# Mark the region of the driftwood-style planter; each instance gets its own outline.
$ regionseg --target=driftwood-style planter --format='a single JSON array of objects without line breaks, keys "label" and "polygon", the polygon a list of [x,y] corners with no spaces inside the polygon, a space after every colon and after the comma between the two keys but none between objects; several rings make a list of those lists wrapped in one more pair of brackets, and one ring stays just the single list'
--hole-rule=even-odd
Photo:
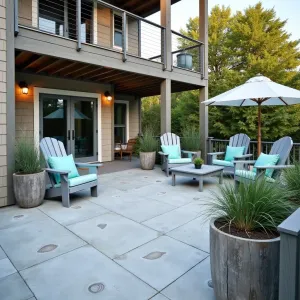
[{"label": "driftwood-style planter", "polygon": [[141,168],[144,170],[152,170],[154,168],[156,156],[156,152],[141,152],[140,154],[140,158]]},{"label": "driftwood-style planter", "polygon": [[279,260],[280,238],[265,240],[257,240],[241,238],[227,234],[216,228],[214,224],[216,220],[212,220],[210,226],[210,242],[211,270],[213,286],[216,300],[232,300],[236,299],[243,300],[278,300],[279,278]]},{"label": "driftwood-style planter", "polygon": [[22,175],[17,173],[13,174],[13,180],[14,192],[16,200],[19,206],[23,208],[31,208],[39,206],[43,201],[45,194],[45,170],[39,173]]}]

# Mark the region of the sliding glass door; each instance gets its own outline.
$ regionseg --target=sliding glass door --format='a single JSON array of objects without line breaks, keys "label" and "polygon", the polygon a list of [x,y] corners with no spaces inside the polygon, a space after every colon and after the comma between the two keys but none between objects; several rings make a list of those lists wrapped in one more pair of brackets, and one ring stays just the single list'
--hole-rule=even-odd
[{"label": "sliding glass door", "polygon": [[40,94],[40,138],[47,137],[52,137],[63,142],[67,152],[75,157],[76,161],[98,161],[97,136],[97,118],[96,99],[88,98],[64,96],[45,94]]}]

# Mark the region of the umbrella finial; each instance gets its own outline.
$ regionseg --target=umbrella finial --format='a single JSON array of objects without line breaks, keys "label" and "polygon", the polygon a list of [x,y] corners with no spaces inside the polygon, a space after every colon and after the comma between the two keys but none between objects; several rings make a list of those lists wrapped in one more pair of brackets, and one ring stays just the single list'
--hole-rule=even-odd
[{"label": "umbrella finial", "polygon": [[254,77],[250,78],[246,83],[261,82],[272,82],[272,80],[264,76],[259,73],[259,74]]}]

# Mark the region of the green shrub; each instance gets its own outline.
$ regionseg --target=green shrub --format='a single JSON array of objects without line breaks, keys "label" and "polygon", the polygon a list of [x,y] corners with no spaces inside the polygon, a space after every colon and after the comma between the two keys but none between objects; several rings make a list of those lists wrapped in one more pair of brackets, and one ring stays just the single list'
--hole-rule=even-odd
[{"label": "green shrub", "polygon": [[21,174],[31,174],[38,173],[42,171],[42,162],[40,156],[38,147],[31,141],[25,138],[22,138],[17,141],[16,145],[15,158],[15,172]]},{"label": "green shrub", "polygon": [[183,150],[192,151],[199,151],[201,148],[201,138],[199,129],[193,126],[187,126],[182,130],[181,147]]},{"label": "green shrub", "polygon": [[138,152],[153,152],[158,150],[158,140],[154,137],[153,132],[151,128],[146,128],[143,133],[143,136],[140,137],[137,144],[138,144]]},{"label": "green shrub", "polygon": [[205,162],[204,161],[202,158],[196,157],[193,161],[194,164],[197,165],[201,165]]},{"label": "green shrub", "polygon": [[279,224],[289,216],[293,212],[294,207],[288,200],[288,193],[281,188],[276,184],[271,184],[262,178],[255,181],[252,181],[246,184],[240,184],[238,191],[236,193],[234,186],[227,184],[223,187],[220,187],[220,193],[215,193],[213,199],[207,203],[208,209],[205,213],[210,217],[214,217],[223,221],[226,225],[230,227],[232,226],[241,231],[248,233],[252,231],[257,231],[274,232]]},{"label": "green shrub", "polygon": [[295,163],[293,168],[291,168],[285,169],[283,173],[284,183],[286,189],[291,195],[291,200],[295,201],[296,203],[300,205],[300,163]]}]

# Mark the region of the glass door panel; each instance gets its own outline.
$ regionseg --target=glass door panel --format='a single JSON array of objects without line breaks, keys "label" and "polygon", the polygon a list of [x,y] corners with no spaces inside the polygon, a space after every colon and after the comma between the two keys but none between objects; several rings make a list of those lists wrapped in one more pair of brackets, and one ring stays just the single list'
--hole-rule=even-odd
[{"label": "glass door panel", "polygon": [[74,129],[72,129],[72,143],[74,143],[74,154],[76,158],[88,157],[92,157],[96,154],[94,153],[95,139],[95,124],[94,119],[95,101],[87,100],[82,101],[78,98],[72,98],[72,104],[73,109],[72,114],[73,119]]},{"label": "glass door panel", "polygon": [[69,148],[68,141],[68,134],[70,134],[68,123],[68,101],[69,97],[65,97],[52,95],[43,95],[41,103],[42,116],[41,129],[41,137],[52,137],[64,143],[65,148],[67,149]]},{"label": "glass door panel", "polygon": [[116,142],[127,143],[126,128],[127,119],[126,121],[127,105],[124,103],[115,103],[114,106],[114,130],[115,140]]}]

